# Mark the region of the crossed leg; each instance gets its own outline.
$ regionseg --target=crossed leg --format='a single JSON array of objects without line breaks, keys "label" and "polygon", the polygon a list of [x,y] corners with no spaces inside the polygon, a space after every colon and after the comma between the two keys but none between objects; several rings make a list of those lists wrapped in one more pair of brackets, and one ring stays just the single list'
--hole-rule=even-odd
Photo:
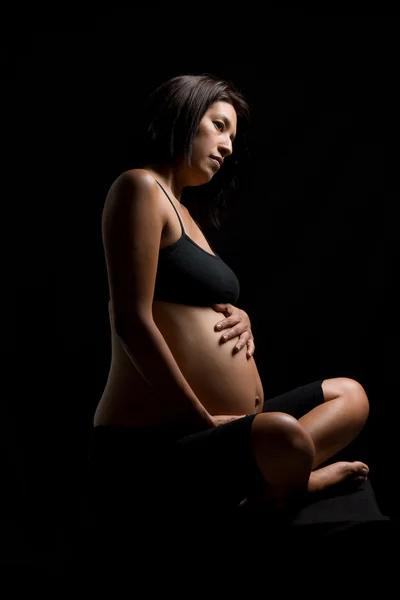
[{"label": "crossed leg", "polygon": [[288,497],[323,491],[329,487],[346,481],[357,484],[365,480],[368,474],[368,466],[360,461],[342,461],[323,466],[324,462],[333,457],[357,437],[365,425],[369,414],[369,402],[364,389],[357,381],[347,378],[333,378],[322,381],[323,402],[298,419],[281,412],[261,413],[254,418],[252,430],[252,444],[254,456],[266,483],[263,498],[275,499],[278,504]]},{"label": "crossed leg", "polygon": [[369,402],[365,390],[357,381],[347,378],[331,378],[323,381],[322,386],[324,398],[324,403],[316,407],[299,419],[299,422],[313,440],[315,452],[312,468],[308,484],[308,492],[321,491],[332,485],[346,481],[362,482],[368,476],[368,466],[360,461],[341,461],[320,467],[325,462],[336,454],[356,438],[365,426],[369,413]]}]

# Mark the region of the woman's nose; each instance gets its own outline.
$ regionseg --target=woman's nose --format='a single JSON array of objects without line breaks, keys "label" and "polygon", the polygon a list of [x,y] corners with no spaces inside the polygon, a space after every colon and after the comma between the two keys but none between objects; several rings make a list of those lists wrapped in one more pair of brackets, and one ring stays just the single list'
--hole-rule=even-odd
[{"label": "woman's nose", "polygon": [[228,141],[221,142],[219,146],[219,150],[220,154],[224,157],[229,156],[231,153],[232,155],[232,143],[230,139],[226,140]]}]

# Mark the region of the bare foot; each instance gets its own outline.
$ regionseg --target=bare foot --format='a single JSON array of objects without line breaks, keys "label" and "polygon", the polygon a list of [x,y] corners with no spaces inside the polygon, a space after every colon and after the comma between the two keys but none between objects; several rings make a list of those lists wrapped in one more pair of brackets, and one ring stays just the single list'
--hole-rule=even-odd
[{"label": "bare foot", "polygon": [[358,461],[351,462],[339,461],[315,470],[311,473],[308,484],[308,492],[312,493],[316,492],[320,492],[332,486],[343,483],[348,483],[358,485],[367,479],[369,468],[365,463]]},{"label": "bare foot", "polygon": [[[355,487],[366,480],[368,476],[369,470],[368,466],[364,463],[359,461],[350,462],[344,461],[339,461],[317,469],[311,472],[308,484],[307,493],[314,493],[321,492],[336,485],[350,485]],[[294,507],[293,502],[294,498],[289,498],[284,491],[275,486],[274,487],[266,486],[260,493],[244,499],[240,504],[244,508],[257,511],[271,511],[276,515],[283,515]]]}]

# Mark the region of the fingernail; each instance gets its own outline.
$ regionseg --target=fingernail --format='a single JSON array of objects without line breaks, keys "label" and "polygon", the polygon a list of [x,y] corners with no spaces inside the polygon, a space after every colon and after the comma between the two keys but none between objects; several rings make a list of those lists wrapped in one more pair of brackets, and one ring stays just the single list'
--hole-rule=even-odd
[{"label": "fingernail", "polygon": [[223,327],[222,326],[221,324],[217,324],[216,327],[217,330],[219,330]]}]

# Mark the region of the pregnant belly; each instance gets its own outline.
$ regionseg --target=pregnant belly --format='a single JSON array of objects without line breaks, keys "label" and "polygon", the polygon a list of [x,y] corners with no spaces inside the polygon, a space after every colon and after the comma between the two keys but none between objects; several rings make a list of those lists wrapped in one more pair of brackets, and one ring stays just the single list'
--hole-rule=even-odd
[{"label": "pregnant belly", "polygon": [[155,301],[153,305],[153,319],[164,336],[181,371],[196,395],[210,414],[249,414],[255,412],[257,394],[254,359],[247,360],[245,349],[233,354],[233,349],[237,342],[237,337],[222,344],[219,341],[223,333],[214,331],[214,325],[225,317],[208,307],[195,307]]}]

